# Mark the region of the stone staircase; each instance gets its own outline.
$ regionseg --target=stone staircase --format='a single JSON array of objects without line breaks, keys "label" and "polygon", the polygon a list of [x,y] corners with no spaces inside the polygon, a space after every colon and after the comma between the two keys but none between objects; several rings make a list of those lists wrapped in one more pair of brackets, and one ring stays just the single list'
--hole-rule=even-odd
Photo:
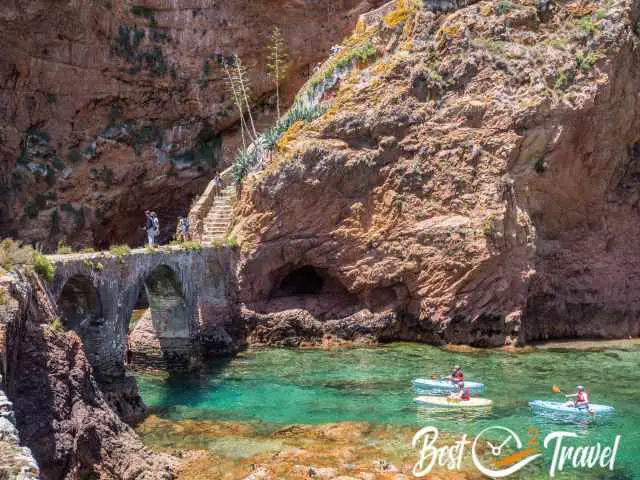
[{"label": "stone staircase", "polygon": [[191,233],[194,240],[203,243],[210,243],[223,241],[230,227],[233,216],[233,207],[236,197],[236,190],[233,182],[231,167],[221,173],[223,184],[223,189],[220,195],[215,195],[215,188],[212,180],[192,208],[189,214],[189,222],[191,226]]},{"label": "stone staircase", "polygon": [[224,240],[232,220],[233,214],[233,203],[236,197],[236,193],[235,186],[231,185],[224,188],[221,194],[215,198],[211,207],[203,222],[202,242],[210,243]]}]

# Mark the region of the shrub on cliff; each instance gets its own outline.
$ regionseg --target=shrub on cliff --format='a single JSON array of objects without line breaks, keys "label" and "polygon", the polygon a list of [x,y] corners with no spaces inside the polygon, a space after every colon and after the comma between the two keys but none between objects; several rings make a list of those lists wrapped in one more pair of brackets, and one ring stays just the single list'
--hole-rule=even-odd
[{"label": "shrub on cliff", "polygon": [[115,245],[117,246],[112,246],[109,250],[110,253],[119,258],[123,257],[123,256],[128,254],[131,252],[131,248],[127,245]]},{"label": "shrub on cliff", "polygon": [[47,257],[30,246],[21,244],[22,242],[11,239],[3,239],[0,243],[0,271],[12,271],[17,267],[21,266],[34,269],[37,274],[47,281],[52,281],[55,274],[55,267]]},{"label": "shrub on cliff", "polygon": [[31,247],[22,245],[22,242],[11,239],[3,239],[0,243],[0,266],[3,270],[10,271],[16,266],[21,265],[29,265],[33,263],[33,259],[34,251]]},{"label": "shrub on cliff", "polygon": [[60,240],[58,244],[56,253],[61,255],[74,253],[73,252],[73,248],[65,243],[64,240]]},{"label": "shrub on cliff", "polygon": [[53,281],[55,274],[55,267],[52,263],[46,256],[39,252],[35,252],[33,256],[33,262],[34,268],[36,272],[40,277],[49,282]]}]

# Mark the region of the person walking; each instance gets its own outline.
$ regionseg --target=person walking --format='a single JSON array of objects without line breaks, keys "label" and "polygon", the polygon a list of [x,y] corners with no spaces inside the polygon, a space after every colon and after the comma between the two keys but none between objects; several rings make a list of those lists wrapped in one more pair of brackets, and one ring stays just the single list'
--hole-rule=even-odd
[{"label": "person walking", "polygon": [[189,227],[189,223],[188,218],[184,217],[178,217],[178,222],[176,234],[176,240],[181,243],[183,243],[190,240]]},{"label": "person walking", "polygon": [[156,212],[152,211],[151,213],[151,217],[153,226],[153,231],[152,229],[153,235],[153,244],[157,243],[156,239],[159,235],[159,220],[157,216]]},{"label": "person walking", "polygon": [[219,172],[216,172],[216,174],[214,178],[214,180],[216,187],[216,196],[218,196],[222,195],[223,186],[223,182]]},{"label": "person walking", "polygon": [[155,224],[152,216],[152,212],[146,209],[145,213],[146,219],[146,224],[145,229],[147,233],[147,243],[149,247],[154,247],[155,231]]}]

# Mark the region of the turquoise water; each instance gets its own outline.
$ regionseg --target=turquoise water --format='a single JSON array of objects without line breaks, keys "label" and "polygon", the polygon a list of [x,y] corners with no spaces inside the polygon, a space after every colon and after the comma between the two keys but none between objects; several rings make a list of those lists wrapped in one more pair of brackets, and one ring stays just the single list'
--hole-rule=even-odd
[{"label": "turquoise water", "polygon": [[[394,344],[377,348],[326,351],[314,350],[264,349],[245,352],[227,362],[212,362],[202,374],[175,378],[140,376],[138,382],[143,399],[161,417],[178,420],[185,418],[218,421],[260,422],[267,426],[358,421],[419,428],[432,425],[449,434],[476,434],[486,427],[498,425],[514,429],[525,442],[529,428],[536,427],[540,441],[548,432],[560,430],[576,432],[583,444],[612,443],[616,435],[622,436],[614,473],[602,472],[588,478],[640,479],[640,409],[637,404],[640,380],[640,351],[637,347],[613,348],[587,352],[563,350],[510,353],[491,351],[459,353],[428,346],[407,344]],[[467,379],[484,382],[488,388],[481,396],[494,400],[494,407],[488,411],[463,413],[443,412],[416,405],[411,384],[412,377],[431,377],[433,373],[446,374],[455,363],[462,365]],[[565,423],[533,416],[527,402],[534,399],[565,400],[563,396],[552,393],[551,385],[559,385],[563,392],[573,393],[578,382],[588,386],[592,402],[615,406],[617,412],[611,419],[599,418],[578,423]]]}]

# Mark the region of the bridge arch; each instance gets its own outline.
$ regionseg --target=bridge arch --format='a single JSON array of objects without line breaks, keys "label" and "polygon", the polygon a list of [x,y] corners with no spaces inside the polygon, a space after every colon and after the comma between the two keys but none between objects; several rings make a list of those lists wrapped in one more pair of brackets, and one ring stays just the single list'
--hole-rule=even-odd
[{"label": "bridge arch", "polygon": [[147,366],[151,365],[172,370],[188,369],[193,348],[192,329],[192,318],[193,314],[185,298],[184,288],[176,272],[166,264],[161,264],[144,273],[141,277],[135,293],[134,298],[146,297],[148,304],[148,309],[136,323],[129,335],[127,358],[134,364],[139,363]]},{"label": "bridge arch", "polygon": [[65,282],[57,301],[59,307],[62,314],[64,327],[76,332],[82,340],[86,356],[92,365],[99,369],[99,365],[104,361],[103,353],[109,350],[109,346],[112,342],[109,334],[104,327],[105,319],[102,302],[99,291],[88,276],[81,274],[75,274]]}]

